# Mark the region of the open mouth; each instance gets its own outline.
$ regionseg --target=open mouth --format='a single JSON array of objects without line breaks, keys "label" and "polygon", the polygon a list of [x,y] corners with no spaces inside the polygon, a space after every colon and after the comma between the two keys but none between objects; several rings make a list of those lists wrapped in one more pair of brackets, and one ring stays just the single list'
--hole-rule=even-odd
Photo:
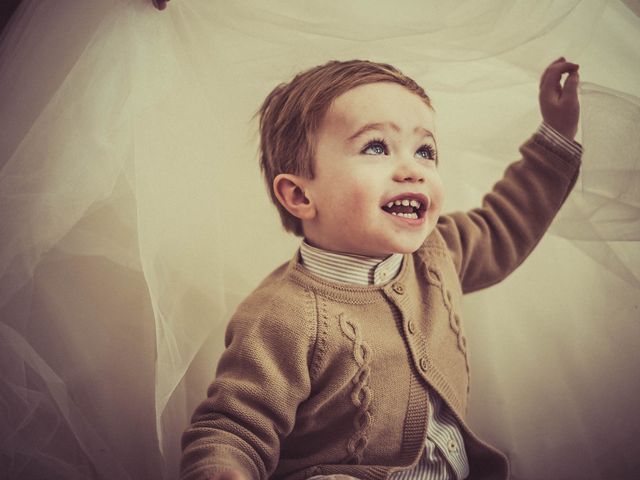
[{"label": "open mouth", "polygon": [[426,196],[419,194],[403,194],[388,200],[381,208],[386,212],[392,215],[408,219],[419,219],[424,218],[429,202]]}]

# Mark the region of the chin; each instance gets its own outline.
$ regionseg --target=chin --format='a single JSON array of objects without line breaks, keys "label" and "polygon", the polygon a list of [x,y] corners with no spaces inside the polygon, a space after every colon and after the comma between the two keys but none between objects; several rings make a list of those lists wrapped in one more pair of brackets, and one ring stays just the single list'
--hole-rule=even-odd
[{"label": "chin", "polygon": [[417,251],[421,247],[424,242],[420,241],[421,242],[409,243],[404,243],[401,245],[394,245],[391,250],[392,250],[389,254],[393,253],[406,254],[411,254]]},{"label": "chin", "polygon": [[421,244],[416,246],[415,247],[398,249],[395,253],[404,254],[412,254],[418,250],[420,248]]}]

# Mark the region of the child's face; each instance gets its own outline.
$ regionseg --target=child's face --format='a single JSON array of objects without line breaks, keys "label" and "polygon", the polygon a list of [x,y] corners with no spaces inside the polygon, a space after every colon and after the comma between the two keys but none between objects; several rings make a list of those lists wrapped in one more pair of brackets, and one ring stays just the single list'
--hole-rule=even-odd
[{"label": "child's face", "polygon": [[[380,82],[356,87],[338,97],[327,112],[316,136],[315,178],[307,183],[306,192],[316,207],[316,216],[303,222],[306,238],[311,244],[332,251],[373,256],[386,256],[393,253],[411,253],[417,250],[436,226],[443,200],[443,188],[434,156],[436,144],[429,132],[435,135],[433,112],[420,97],[397,83]],[[392,210],[407,216],[393,215],[387,205],[397,200],[409,200],[409,205],[392,206]]]}]

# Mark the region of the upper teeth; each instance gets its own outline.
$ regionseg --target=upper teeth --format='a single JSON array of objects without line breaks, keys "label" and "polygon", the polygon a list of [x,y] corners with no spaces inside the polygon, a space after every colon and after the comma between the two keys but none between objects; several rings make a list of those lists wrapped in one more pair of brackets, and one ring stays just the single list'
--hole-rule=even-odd
[{"label": "upper teeth", "polygon": [[420,208],[421,204],[419,201],[412,199],[404,199],[400,200],[397,200],[390,202],[386,205],[389,209],[390,208],[395,205],[400,206],[400,205],[405,206],[411,206],[416,208]]}]

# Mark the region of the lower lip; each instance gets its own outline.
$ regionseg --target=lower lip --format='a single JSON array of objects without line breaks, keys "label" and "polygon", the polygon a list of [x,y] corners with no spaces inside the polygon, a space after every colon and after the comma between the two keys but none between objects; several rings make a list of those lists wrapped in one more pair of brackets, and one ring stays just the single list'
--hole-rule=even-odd
[{"label": "lower lip", "polygon": [[411,218],[407,218],[385,212],[388,215],[397,221],[402,223],[403,225],[416,226],[416,227],[421,225],[425,222],[426,216],[426,212],[423,213],[423,216],[415,219]]}]

